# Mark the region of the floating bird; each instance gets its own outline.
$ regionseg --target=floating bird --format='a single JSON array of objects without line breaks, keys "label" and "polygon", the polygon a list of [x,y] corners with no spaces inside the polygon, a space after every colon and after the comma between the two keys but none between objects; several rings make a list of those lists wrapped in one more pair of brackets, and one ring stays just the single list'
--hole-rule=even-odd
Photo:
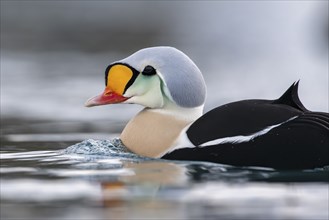
[{"label": "floating bird", "polygon": [[105,71],[105,81],[106,87],[103,93],[90,99],[86,103],[86,107],[118,103],[135,103],[146,107],[130,120],[122,132],[120,138],[125,146],[135,153],[143,156],[175,160],[204,161],[240,166],[248,166],[267,167],[277,169],[309,169],[329,165],[329,114],[322,112],[313,112],[306,109],[301,102],[298,96],[298,82],[294,83],[280,98],[273,100],[262,100],[258,99],[237,101],[220,106],[203,115],[203,110],[206,97],[206,86],[201,71],[189,57],[174,47],[153,47],[140,50],[128,57],[110,64]]}]

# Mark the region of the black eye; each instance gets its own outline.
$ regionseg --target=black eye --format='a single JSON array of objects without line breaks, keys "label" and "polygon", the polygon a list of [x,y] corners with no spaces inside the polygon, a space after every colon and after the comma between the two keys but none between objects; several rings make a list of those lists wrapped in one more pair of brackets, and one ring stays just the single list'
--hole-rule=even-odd
[{"label": "black eye", "polygon": [[155,75],[156,73],[156,71],[152,66],[148,65],[149,66],[146,66],[142,72],[143,75],[152,76],[150,75]]}]

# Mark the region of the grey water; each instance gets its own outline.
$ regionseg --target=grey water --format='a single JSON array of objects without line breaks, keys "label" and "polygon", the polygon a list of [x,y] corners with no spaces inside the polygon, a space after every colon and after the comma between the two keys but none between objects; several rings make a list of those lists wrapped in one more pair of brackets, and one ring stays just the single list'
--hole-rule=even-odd
[{"label": "grey water", "polygon": [[239,167],[196,161],[171,161],[141,157],[130,152],[124,147],[118,138],[125,125],[142,107],[133,105],[114,105],[86,109],[83,105],[87,99],[104,90],[104,69],[113,61],[124,58],[139,49],[150,46],[167,45],[177,47],[189,55],[203,72],[208,90],[205,111],[226,103],[249,98],[276,99],[295,81],[300,80],[300,98],[308,109],[328,112],[328,1],[201,1],[185,2],[161,1],[157,2],[141,1],[1,1],[1,76],[0,183],[0,220],[88,219],[254,219],[327,220],[329,216],[329,167],[300,171],[279,171],[257,167]]}]

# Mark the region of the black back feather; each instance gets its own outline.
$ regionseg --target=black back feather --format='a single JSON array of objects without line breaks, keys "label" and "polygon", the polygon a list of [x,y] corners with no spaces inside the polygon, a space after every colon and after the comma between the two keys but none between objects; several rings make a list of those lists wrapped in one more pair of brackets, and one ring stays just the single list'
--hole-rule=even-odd
[{"label": "black back feather", "polygon": [[309,112],[309,110],[307,110],[301,102],[298,95],[298,91],[299,79],[298,81],[293,83],[287,90],[280,98],[273,101],[273,104],[282,104],[290,106],[295,108],[304,112]]}]

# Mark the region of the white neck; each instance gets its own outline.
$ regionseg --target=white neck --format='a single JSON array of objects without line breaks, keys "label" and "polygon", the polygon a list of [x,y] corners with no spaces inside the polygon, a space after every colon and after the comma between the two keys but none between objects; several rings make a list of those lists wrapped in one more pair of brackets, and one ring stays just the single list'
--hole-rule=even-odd
[{"label": "white neck", "polygon": [[163,104],[165,105],[161,108],[149,109],[151,111],[162,114],[167,115],[169,115],[178,119],[179,120],[183,120],[190,121],[190,122],[194,121],[201,116],[202,116],[203,112],[204,105],[199,106],[194,108],[186,108],[180,107],[170,101],[167,101]]},{"label": "white neck", "polygon": [[129,122],[124,129],[120,137],[126,147],[127,147],[133,152],[140,155],[154,158],[163,156],[172,146],[175,142],[181,131],[189,124],[194,121],[202,115],[203,105],[195,108],[182,108],[168,101],[161,109],[155,109],[145,108],[132,119]]}]

